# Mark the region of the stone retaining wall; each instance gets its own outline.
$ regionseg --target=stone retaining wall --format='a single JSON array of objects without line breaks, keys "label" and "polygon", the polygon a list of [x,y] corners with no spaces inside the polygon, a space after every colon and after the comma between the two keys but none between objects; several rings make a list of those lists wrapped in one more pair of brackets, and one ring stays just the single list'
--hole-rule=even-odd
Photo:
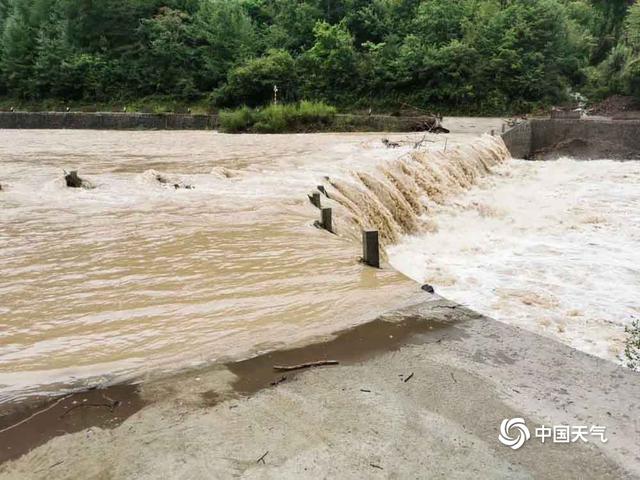
[{"label": "stone retaining wall", "polygon": [[535,158],[557,158],[561,156],[571,156],[584,159],[640,159],[640,120],[613,120],[603,119],[564,120],[536,119],[531,120],[532,135],[531,140],[531,155]]},{"label": "stone retaining wall", "polygon": [[211,115],[169,114],[123,113],[48,112],[0,112],[0,128],[7,129],[93,129],[116,130],[153,129],[160,130],[202,130],[213,129],[217,127],[217,116]]},{"label": "stone retaining wall", "polygon": [[509,130],[501,135],[513,158],[550,159],[566,156],[583,159],[617,159],[621,160],[640,159],[640,120],[614,120],[603,118],[585,118],[583,119],[532,119]]},{"label": "stone retaining wall", "polygon": [[529,157],[531,153],[532,130],[530,122],[523,122],[511,128],[502,134],[503,139],[512,156],[511,157],[524,159]]},{"label": "stone retaining wall", "polygon": [[[116,130],[201,130],[216,129],[218,125],[218,115],[167,114],[90,112],[0,112],[0,129],[93,129]],[[360,115],[340,114],[335,116],[335,124],[326,129],[332,131],[378,131],[401,132],[421,130],[426,117],[397,117],[386,115]]]}]

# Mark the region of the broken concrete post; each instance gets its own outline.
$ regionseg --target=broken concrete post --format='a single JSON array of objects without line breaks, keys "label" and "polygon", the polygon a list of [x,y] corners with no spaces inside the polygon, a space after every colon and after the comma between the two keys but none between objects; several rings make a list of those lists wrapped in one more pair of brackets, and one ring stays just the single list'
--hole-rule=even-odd
[{"label": "broken concrete post", "polygon": [[321,205],[320,192],[313,192],[309,197],[310,200],[313,205],[318,208],[321,208]]},{"label": "broken concrete post", "polygon": [[506,125],[503,123],[501,127],[501,128],[503,134],[506,130]]},{"label": "broken concrete post", "polygon": [[379,239],[379,234],[377,230],[365,230],[363,233],[363,262],[368,265],[376,268],[380,268]]},{"label": "broken concrete post", "polygon": [[83,185],[83,181],[78,175],[77,171],[72,171],[66,174],[65,173],[65,178],[66,186],[70,188],[81,188]]},{"label": "broken concrete post", "polygon": [[435,293],[435,291],[434,287],[428,284],[425,284],[420,288],[424,291],[428,293],[433,294]]},{"label": "broken concrete post", "polygon": [[326,188],[322,185],[318,185],[317,187],[318,191],[325,195],[327,197],[329,197],[328,192],[327,194]]},{"label": "broken concrete post", "polygon": [[330,208],[322,208],[321,211],[321,226],[326,230],[332,233],[333,233],[332,220],[332,209]]},{"label": "broken concrete post", "polygon": [[491,131],[491,136],[495,136],[495,131],[493,128]]}]

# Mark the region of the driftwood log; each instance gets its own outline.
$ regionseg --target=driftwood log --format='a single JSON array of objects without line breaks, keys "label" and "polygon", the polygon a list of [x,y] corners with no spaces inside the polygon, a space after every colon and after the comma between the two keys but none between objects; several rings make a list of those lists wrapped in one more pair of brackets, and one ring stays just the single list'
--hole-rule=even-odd
[{"label": "driftwood log", "polygon": [[273,366],[274,370],[281,371],[291,371],[309,368],[330,365],[337,365],[340,363],[334,360],[324,360],[326,361],[321,361],[305,363],[297,365],[287,366]]}]

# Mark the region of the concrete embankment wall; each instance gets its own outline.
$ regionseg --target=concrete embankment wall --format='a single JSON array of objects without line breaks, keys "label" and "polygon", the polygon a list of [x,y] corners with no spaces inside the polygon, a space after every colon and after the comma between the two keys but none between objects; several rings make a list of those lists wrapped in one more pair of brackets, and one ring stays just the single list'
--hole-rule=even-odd
[{"label": "concrete embankment wall", "polygon": [[213,115],[170,114],[122,113],[47,112],[0,112],[0,128],[5,129],[93,129],[116,130],[152,129],[161,130],[202,130],[213,129],[217,127],[217,116]]},{"label": "concrete embankment wall", "polygon": [[[212,115],[130,113],[90,112],[0,112],[0,129],[93,129],[116,130],[206,130],[218,128],[218,115]],[[397,117],[385,115],[358,115],[340,114],[335,117],[335,123],[328,127],[328,131],[379,131],[400,132],[422,130],[425,117]]]},{"label": "concrete embankment wall", "polygon": [[531,146],[531,155],[535,158],[556,158],[562,156],[571,156],[581,158],[640,159],[640,120],[620,120],[598,119],[566,120],[562,119],[554,120],[532,119],[531,124],[532,129]]},{"label": "concrete embankment wall", "polygon": [[531,122],[523,122],[502,133],[502,137],[513,158],[529,158],[531,151],[532,133]]},{"label": "concrete embankment wall", "polygon": [[640,120],[617,120],[589,118],[585,119],[533,119],[518,125],[502,134],[505,143],[514,158],[551,159],[566,156],[584,159],[597,159],[602,158],[626,160],[631,159],[640,159]]},{"label": "concrete embankment wall", "polygon": [[[67,112],[0,112],[0,128],[25,129],[61,129],[59,128],[98,130],[213,130],[218,128],[218,115],[190,115],[170,113],[157,114],[153,113]],[[334,124],[327,127],[327,131],[409,132],[422,129],[426,117],[395,117],[388,115],[342,115],[336,115]]]},{"label": "concrete embankment wall", "polygon": [[405,117],[385,115],[367,115],[337,114],[335,120],[334,131],[358,131],[381,132],[404,132],[419,131],[424,129],[424,121],[429,117]]}]

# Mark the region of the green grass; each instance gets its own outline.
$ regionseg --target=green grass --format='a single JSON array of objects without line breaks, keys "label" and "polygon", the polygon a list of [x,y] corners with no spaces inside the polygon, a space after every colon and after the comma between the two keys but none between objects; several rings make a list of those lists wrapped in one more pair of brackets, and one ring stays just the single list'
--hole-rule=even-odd
[{"label": "green grass", "polygon": [[304,101],[297,104],[290,104],[272,105],[259,109],[250,109],[244,106],[238,109],[222,111],[219,116],[220,130],[224,132],[233,133],[244,132],[277,133],[319,131],[329,129],[334,123],[336,111],[334,107],[318,102],[310,102]]},{"label": "green grass", "polygon": [[252,110],[245,106],[241,107],[241,108],[233,110],[224,110],[219,113],[219,122],[221,130],[228,133],[238,133],[247,131],[255,124],[255,114]]}]

